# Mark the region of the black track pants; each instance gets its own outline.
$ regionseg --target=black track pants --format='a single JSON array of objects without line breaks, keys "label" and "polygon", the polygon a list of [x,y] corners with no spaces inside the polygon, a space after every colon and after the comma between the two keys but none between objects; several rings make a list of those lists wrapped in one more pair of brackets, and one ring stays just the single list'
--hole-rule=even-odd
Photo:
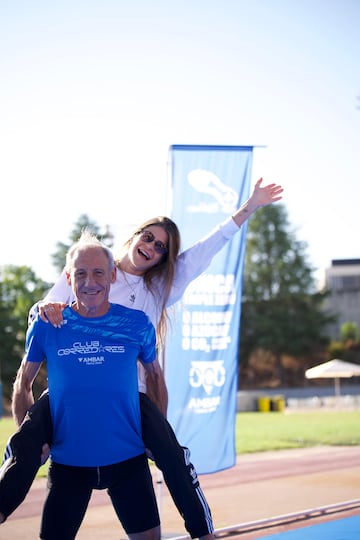
[{"label": "black track pants", "polygon": [[[143,440],[146,448],[150,450],[157,466],[162,472],[167,486],[175,504],[184,521],[187,530],[193,539],[214,532],[210,508],[200,487],[198,478],[194,467],[190,461],[190,453],[188,449],[180,445],[170,425],[159,410],[145,394],[140,393],[140,403]],[[52,427],[48,393],[44,393],[29,411],[18,431],[11,437],[5,451],[4,461],[0,471],[0,510],[6,518],[19,506],[26,496],[41,464],[40,459],[43,444],[52,442]]]},{"label": "black track pants", "polygon": [[41,457],[42,447],[46,442],[50,445],[52,437],[52,425],[49,404],[48,393],[44,393],[39,399],[29,410],[23,422],[16,433],[9,440],[5,450],[4,459],[0,472],[0,510],[6,518],[19,506],[24,499],[30,488],[41,464]]},{"label": "black track pants", "polygon": [[195,468],[190,461],[190,451],[180,445],[171,426],[150,399],[144,394],[140,392],[140,399],[142,426],[142,437],[145,445],[151,452],[158,467],[162,472],[169,491],[180,514],[184,519],[186,529],[193,539],[214,532],[210,508],[201,489]]}]

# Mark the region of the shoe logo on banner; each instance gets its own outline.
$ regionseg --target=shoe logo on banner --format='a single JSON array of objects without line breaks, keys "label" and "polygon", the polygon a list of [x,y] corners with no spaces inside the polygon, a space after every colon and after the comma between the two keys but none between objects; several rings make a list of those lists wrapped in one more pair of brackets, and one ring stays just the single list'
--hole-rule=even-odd
[{"label": "shoe logo on banner", "polygon": [[194,169],[187,175],[188,182],[192,188],[201,193],[209,195],[214,200],[210,203],[203,199],[198,205],[187,208],[187,211],[192,212],[216,213],[220,211],[227,214],[233,212],[237,209],[239,197],[235,190],[224,184],[212,171],[201,169]]}]

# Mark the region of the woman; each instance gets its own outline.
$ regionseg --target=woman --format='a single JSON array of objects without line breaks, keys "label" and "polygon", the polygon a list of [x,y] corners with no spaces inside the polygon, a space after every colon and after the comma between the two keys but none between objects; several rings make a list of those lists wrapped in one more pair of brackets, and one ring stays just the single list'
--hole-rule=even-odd
[{"label": "woman", "polygon": [[[204,238],[179,255],[180,245],[180,235],[176,225],[170,218],[160,217],[147,221],[137,228],[116,257],[117,278],[110,291],[110,301],[144,311],[156,328],[159,348],[164,345],[168,319],[167,308],[180,299],[188,285],[206,269],[214,256],[226,244],[257,208],[281,200],[282,187],[273,183],[262,188],[262,178],[256,184],[251,197],[230,217],[220,224]],[[157,396],[152,395],[152,388],[146,385],[143,368],[139,367],[139,385],[143,438],[144,444],[150,451],[158,467],[162,470],[165,481],[176,505],[185,522],[185,526],[192,538],[212,539],[214,530],[210,510],[199,484],[195,470],[189,459],[189,450],[179,444],[171,427],[165,419],[166,404],[160,405],[162,412],[154,404]],[[29,412],[30,422],[25,422],[11,440],[9,446],[8,464],[4,464],[5,473],[0,484],[0,523],[2,513],[5,519],[22,501],[30,487],[39,465],[39,454],[44,443],[51,440],[51,424],[47,396],[43,396]],[[62,322],[61,309],[73,299],[63,274],[39,306],[41,317],[60,327]],[[13,468],[11,480],[11,463],[25,461],[29,462],[21,467],[23,480],[21,487]],[[23,441],[24,437],[31,440],[33,460],[30,460],[28,443]],[[17,455],[21,450],[20,440],[26,449],[23,460]],[[6,482],[8,493],[8,502],[3,496],[3,486]]]}]

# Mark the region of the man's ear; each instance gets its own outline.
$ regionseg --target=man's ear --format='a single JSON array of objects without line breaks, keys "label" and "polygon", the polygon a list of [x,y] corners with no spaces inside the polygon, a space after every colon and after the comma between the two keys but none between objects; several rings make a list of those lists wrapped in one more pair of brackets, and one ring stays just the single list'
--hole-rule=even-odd
[{"label": "man's ear", "polygon": [[117,269],[116,266],[114,266],[111,272],[110,282],[113,283],[116,281],[116,273]]},{"label": "man's ear", "polygon": [[66,280],[68,285],[71,285],[71,277],[69,272],[65,272]]}]

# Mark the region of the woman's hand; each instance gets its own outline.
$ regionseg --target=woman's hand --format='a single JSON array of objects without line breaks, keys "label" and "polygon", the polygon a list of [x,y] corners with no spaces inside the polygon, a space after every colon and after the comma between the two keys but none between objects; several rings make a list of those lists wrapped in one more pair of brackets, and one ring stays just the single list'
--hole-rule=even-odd
[{"label": "woman's hand", "polygon": [[283,188],[281,186],[274,183],[261,187],[263,179],[261,177],[256,183],[252,194],[248,200],[231,216],[239,228],[258,208],[271,204],[282,199]]},{"label": "woman's hand", "polygon": [[39,314],[41,318],[44,322],[50,322],[54,327],[59,328],[61,327],[64,321],[63,320],[62,311],[68,304],[60,302],[53,303],[55,302],[39,302],[38,305]]},{"label": "woman's hand", "polygon": [[281,186],[274,183],[261,187],[263,179],[261,178],[256,182],[253,193],[251,198],[253,203],[258,207],[268,205],[281,199],[282,199],[282,195],[283,189]]}]

